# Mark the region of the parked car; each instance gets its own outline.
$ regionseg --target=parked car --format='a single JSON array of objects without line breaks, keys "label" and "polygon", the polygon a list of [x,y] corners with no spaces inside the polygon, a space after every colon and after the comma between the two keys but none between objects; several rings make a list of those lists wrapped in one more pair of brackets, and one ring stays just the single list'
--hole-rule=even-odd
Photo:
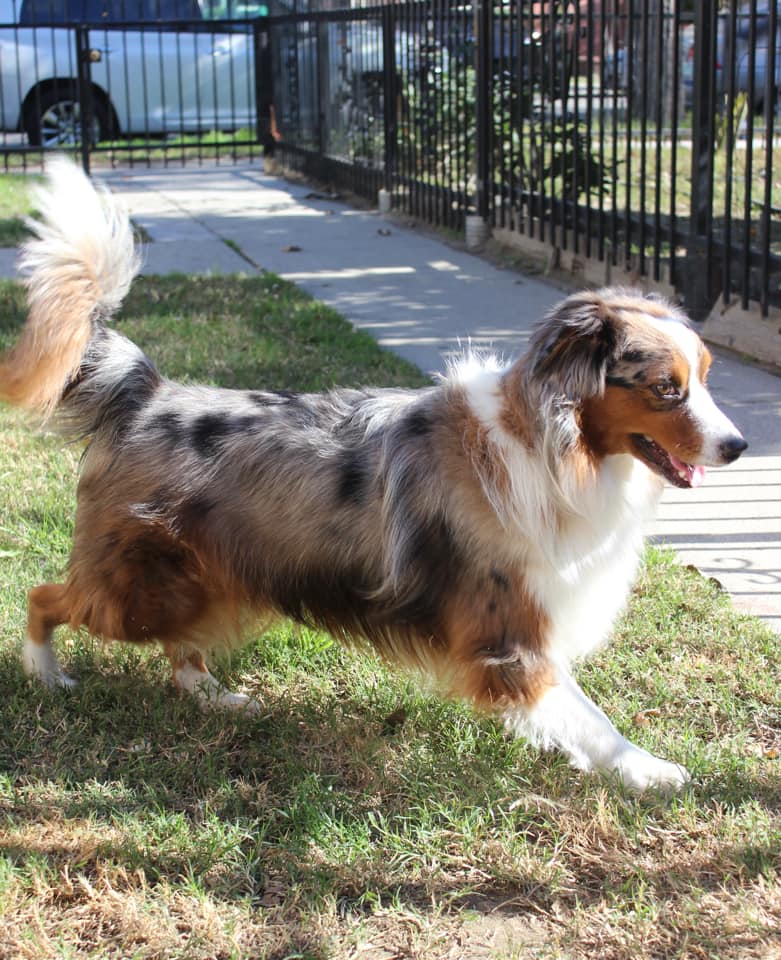
[{"label": "parked car", "polygon": [[[230,131],[255,123],[255,91],[253,43],[250,29],[229,29],[210,23],[209,14],[231,15],[231,7],[224,0],[220,6],[202,6],[197,0],[67,0],[0,0],[0,131],[25,131],[31,145],[48,147],[76,143],[82,135],[74,23],[100,24],[89,29],[93,118],[89,137],[94,142],[119,135],[191,133],[212,130]],[[263,10],[243,4],[244,11]]]},{"label": "parked car", "polygon": [[[769,50],[772,43],[775,48],[774,75],[771,86],[771,97],[776,101],[781,80],[781,3],[777,4],[777,19],[775,37],[771,39],[770,6],[767,0],[760,0],[756,4],[756,18],[754,31],[753,86],[753,105],[756,110],[763,109],[767,85],[769,66]],[[751,3],[744,3],[738,8],[735,24],[734,50],[735,54],[735,90],[749,93],[751,69],[750,49],[752,41],[751,16]],[[729,81],[726,58],[729,48],[730,19],[727,15],[721,14],[718,48],[719,68],[717,90],[726,94]]]},{"label": "parked car", "polygon": [[[737,7],[734,20],[734,36],[731,40],[732,19],[728,10],[720,11],[717,23],[716,56],[715,71],[716,91],[722,100],[728,95],[730,86],[729,63],[730,51],[733,51],[735,66],[733,92],[748,94],[751,75],[752,3],[743,3]],[[770,25],[770,3],[766,0],[757,0],[754,31],[753,80],[753,108],[755,112],[763,111],[768,78],[771,23]],[[682,78],[686,105],[691,106],[693,94],[693,73],[695,53],[695,29],[689,25],[680,37],[684,52]],[[772,100],[777,104],[781,83],[781,2],[777,2],[777,19],[774,42],[775,52],[774,74],[771,89]]]}]

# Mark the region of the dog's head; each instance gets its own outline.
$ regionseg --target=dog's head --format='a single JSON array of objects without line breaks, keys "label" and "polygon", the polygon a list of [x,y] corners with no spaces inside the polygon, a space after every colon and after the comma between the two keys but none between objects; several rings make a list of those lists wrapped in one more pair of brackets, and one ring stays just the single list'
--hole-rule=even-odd
[{"label": "dog's head", "polygon": [[570,412],[572,430],[596,457],[629,453],[675,486],[690,487],[700,484],[706,466],[720,466],[734,461],[748,446],[732,422],[716,406],[705,384],[712,357],[681,311],[660,297],[646,297],[632,290],[608,289],[571,296],[547,318],[534,337],[528,357],[531,381],[536,385],[543,405]]}]

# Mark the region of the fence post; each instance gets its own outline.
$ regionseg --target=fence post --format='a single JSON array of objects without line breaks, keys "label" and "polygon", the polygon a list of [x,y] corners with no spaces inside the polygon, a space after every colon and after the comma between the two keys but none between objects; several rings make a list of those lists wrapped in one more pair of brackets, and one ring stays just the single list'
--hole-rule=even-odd
[{"label": "fence post", "polygon": [[90,175],[90,157],[92,120],[93,116],[91,71],[92,53],[89,46],[89,28],[81,24],[76,26],[75,32],[77,69],[81,135],[80,144],[82,165],[85,173]]},{"label": "fence post", "polygon": [[270,31],[268,17],[253,20],[254,78],[255,86],[256,120],[256,137],[264,149],[264,154],[272,154],[274,142],[271,133],[271,110],[273,102],[273,73],[271,63]]},{"label": "fence post", "polygon": [[695,25],[693,90],[691,180],[691,192],[687,266],[682,278],[685,303],[691,316],[698,320],[704,319],[712,305],[713,252],[712,233],[713,207],[713,160],[715,144],[714,116],[715,112],[716,0],[701,0],[695,7],[694,21]]},{"label": "fence post", "polygon": [[475,165],[476,187],[474,202],[475,214],[466,216],[466,241],[468,247],[479,247],[488,236],[490,227],[489,220],[493,195],[491,184],[492,85],[492,45],[493,35],[492,0],[477,0],[474,4],[475,72]]},{"label": "fence post", "polygon": [[388,195],[392,193],[394,176],[397,162],[397,117],[396,112],[398,81],[396,69],[395,44],[395,11],[393,5],[387,4],[382,7],[383,65],[383,113],[384,135],[384,188]]},{"label": "fence post", "polygon": [[322,180],[326,179],[324,158],[326,156],[329,138],[329,125],[328,120],[330,80],[329,45],[329,22],[324,18],[316,21],[317,97],[317,105],[318,175]]}]

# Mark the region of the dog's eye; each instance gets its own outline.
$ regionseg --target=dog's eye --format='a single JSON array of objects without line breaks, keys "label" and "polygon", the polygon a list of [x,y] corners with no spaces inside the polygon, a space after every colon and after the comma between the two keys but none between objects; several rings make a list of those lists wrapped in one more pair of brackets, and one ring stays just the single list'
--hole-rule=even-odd
[{"label": "dog's eye", "polygon": [[664,380],[651,385],[651,390],[659,399],[670,400],[675,400],[680,399],[680,392],[679,388],[675,382],[671,380]]}]

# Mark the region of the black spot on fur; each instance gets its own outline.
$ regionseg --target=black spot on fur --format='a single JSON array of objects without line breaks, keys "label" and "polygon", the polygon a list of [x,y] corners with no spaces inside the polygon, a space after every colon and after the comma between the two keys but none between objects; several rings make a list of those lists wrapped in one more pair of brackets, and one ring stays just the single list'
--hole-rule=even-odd
[{"label": "black spot on fur", "polygon": [[190,539],[193,533],[201,529],[212,513],[219,505],[216,499],[202,494],[192,496],[183,502],[177,512],[176,524],[179,534],[186,539]]},{"label": "black spot on fur", "polygon": [[[288,617],[314,627],[323,627],[339,634],[344,625],[356,625],[356,632],[365,633],[358,625],[368,620],[369,604],[367,598],[373,586],[366,583],[362,572],[359,568],[341,567],[332,563],[314,564],[304,567],[297,565],[292,570],[274,566],[269,568],[270,578],[270,595],[277,608]],[[249,584],[250,590],[257,585]]]},{"label": "black spot on fur", "polygon": [[494,585],[503,592],[508,592],[509,588],[509,581],[506,575],[495,568],[492,568],[490,572],[490,578]]},{"label": "black spot on fur", "polygon": [[184,436],[184,431],[182,421],[178,414],[173,411],[166,411],[157,414],[148,421],[147,428],[149,431],[154,432],[163,437],[172,445],[178,444]]},{"label": "black spot on fur", "polygon": [[191,429],[190,438],[192,445],[198,454],[205,457],[210,457],[216,454],[219,444],[233,432],[231,427],[232,419],[229,415],[222,413],[206,413],[197,418]]},{"label": "black spot on fur", "polygon": [[388,612],[393,622],[410,623],[423,626],[435,634],[440,621],[444,599],[450,595],[459,577],[462,567],[462,557],[455,537],[444,517],[430,517],[415,523],[415,533],[408,546],[407,554],[410,588],[402,593]]},{"label": "black spot on fur", "polygon": [[406,436],[412,438],[419,438],[426,437],[430,432],[432,428],[432,422],[430,417],[426,411],[421,409],[416,409],[402,418],[400,425],[401,429]]},{"label": "black spot on fur", "polygon": [[632,389],[636,385],[635,380],[636,378],[629,379],[621,376],[608,376],[606,379],[606,385],[628,389]]},{"label": "black spot on fur", "polygon": [[340,501],[356,505],[360,505],[365,502],[368,490],[369,478],[368,465],[364,457],[354,451],[347,451],[341,465],[339,477],[338,496]]},{"label": "black spot on fur", "polygon": [[[96,417],[89,432],[96,433],[106,427],[110,430],[115,442],[124,438],[135,420],[138,413],[147,403],[151,395],[161,382],[160,375],[150,360],[142,354],[123,377],[102,393],[96,406]],[[74,389],[88,381],[92,368],[88,359],[82,366],[82,373],[79,383],[74,385]],[[95,370],[100,364],[100,358],[95,366]]]},{"label": "black spot on fur", "polygon": [[631,349],[623,352],[620,357],[621,363],[634,364],[639,364],[646,365],[651,362],[654,358],[653,354],[647,351],[639,349]]},{"label": "black spot on fur", "polygon": [[444,520],[432,518],[417,525],[417,533],[408,549],[407,574],[397,593],[378,593],[382,578],[381,570],[372,572],[358,566],[342,566],[332,559],[291,568],[269,563],[262,571],[247,571],[246,588],[250,596],[258,592],[269,599],[279,611],[297,621],[328,630],[340,637],[369,639],[380,652],[387,651],[393,656],[398,655],[409,641],[408,653],[414,658],[421,636],[434,645],[440,635],[444,602],[458,582],[460,570],[460,556],[452,535]]},{"label": "black spot on fur", "polygon": [[258,422],[255,416],[232,416],[226,413],[207,413],[201,415],[194,421],[190,433],[190,440],[193,447],[200,456],[207,457],[213,457],[218,453],[223,442],[228,438],[245,432]]}]

